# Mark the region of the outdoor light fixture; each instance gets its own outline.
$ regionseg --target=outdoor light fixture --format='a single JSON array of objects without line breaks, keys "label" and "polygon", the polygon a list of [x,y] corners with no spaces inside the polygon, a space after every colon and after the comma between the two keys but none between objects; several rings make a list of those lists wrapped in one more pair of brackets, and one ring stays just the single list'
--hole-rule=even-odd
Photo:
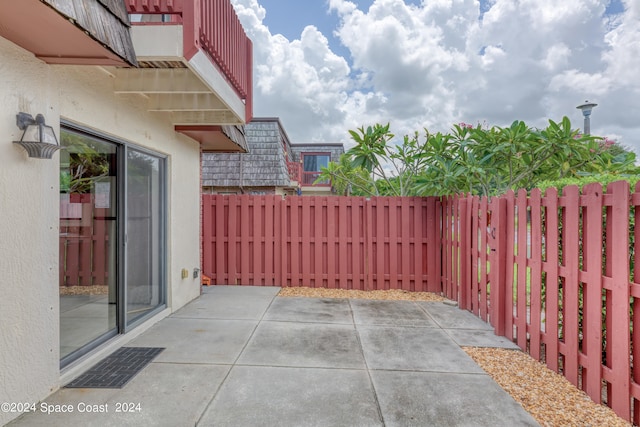
[{"label": "outdoor light fixture", "polygon": [[37,114],[35,120],[31,114],[21,112],[17,114],[17,126],[24,131],[20,141],[13,142],[22,146],[27,152],[29,157],[34,158],[47,159],[51,159],[54,153],[61,148],[55,135],[53,128],[45,124],[45,120],[43,114]]},{"label": "outdoor light fixture", "polygon": [[590,135],[590,116],[593,108],[597,106],[598,104],[587,101],[585,103],[578,106],[576,108],[581,110],[584,117],[584,127],[583,131],[585,135]]}]

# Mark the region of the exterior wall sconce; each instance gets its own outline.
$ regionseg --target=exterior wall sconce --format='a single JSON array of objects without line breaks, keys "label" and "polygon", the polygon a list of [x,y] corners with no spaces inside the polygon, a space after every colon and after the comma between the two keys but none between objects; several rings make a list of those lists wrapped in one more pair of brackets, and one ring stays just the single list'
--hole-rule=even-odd
[{"label": "exterior wall sconce", "polygon": [[37,114],[35,120],[31,114],[21,112],[17,114],[17,126],[24,131],[20,141],[14,141],[14,144],[18,144],[23,147],[31,158],[51,159],[54,153],[61,148],[55,135],[53,128],[45,124],[45,120],[43,114]]}]

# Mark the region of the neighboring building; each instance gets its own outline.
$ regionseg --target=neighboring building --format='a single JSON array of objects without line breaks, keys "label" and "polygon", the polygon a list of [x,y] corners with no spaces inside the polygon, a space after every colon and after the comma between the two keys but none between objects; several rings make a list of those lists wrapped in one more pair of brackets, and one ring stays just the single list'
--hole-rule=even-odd
[{"label": "neighboring building", "polygon": [[287,134],[278,118],[254,118],[251,122],[245,125],[244,129],[248,150],[247,154],[229,153],[203,153],[202,176],[203,192],[213,194],[253,194],[257,195],[268,194],[290,195],[301,194],[332,194],[329,182],[314,184],[322,166],[327,166],[329,161],[337,162],[344,149],[343,144],[291,144]]},{"label": "neighboring building", "polygon": [[[37,402],[156,322],[200,295],[200,160],[202,151],[244,152],[246,144],[237,128],[251,119],[252,48],[229,0],[154,1],[142,0],[21,0],[0,2],[0,136],[0,261],[2,305],[0,312],[0,371],[3,375],[0,391],[0,402]],[[29,157],[25,149],[34,150],[34,144],[13,144],[23,138],[32,142],[43,134],[49,144],[58,140],[63,147],[50,159]],[[156,22],[130,26],[129,14],[150,12],[165,15]],[[51,129],[31,132],[39,126],[20,112],[42,116]],[[0,411],[0,426],[21,414]],[[45,153],[31,155],[51,156],[51,145],[41,145]],[[131,20],[150,21],[138,15]],[[206,17],[202,10],[214,10]]]},{"label": "neighboring building", "polygon": [[291,168],[297,171],[297,166],[292,163],[290,144],[288,137],[278,118],[254,118],[251,122],[244,126],[244,133],[248,149],[248,153],[226,153],[222,154],[204,153],[202,163],[202,184],[204,193],[215,194],[273,194],[288,195],[297,193],[298,183],[295,176],[290,175]]}]

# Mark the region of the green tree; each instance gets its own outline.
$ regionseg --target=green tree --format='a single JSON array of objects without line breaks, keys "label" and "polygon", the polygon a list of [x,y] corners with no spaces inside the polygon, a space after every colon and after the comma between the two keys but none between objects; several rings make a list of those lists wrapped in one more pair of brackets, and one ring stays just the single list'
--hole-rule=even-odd
[{"label": "green tree", "polygon": [[365,185],[357,180],[351,179],[352,187],[364,191],[366,195],[382,195],[405,196],[415,194],[414,179],[425,166],[423,157],[424,145],[419,143],[417,131],[413,137],[405,136],[401,145],[390,144],[395,135],[390,132],[390,124],[383,125],[377,124],[373,126],[348,131],[356,145],[345,153],[345,157],[350,161],[353,168],[367,171],[369,175],[369,182]]},{"label": "green tree", "polygon": [[461,124],[455,126],[450,134],[427,135],[425,155],[428,165],[415,183],[421,195],[439,195],[466,192],[483,195],[500,194],[509,189],[532,188],[540,181],[562,179],[568,177],[613,171],[630,173],[634,170],[635,154],[626,152],[613,155],[600,137],[580,135],[578,131],[572,129],[569,119],[564,117],[559,123],[549,120],[549,125],[541,130],[529,128],[523,121],[515,121],[511,126],[502,128],[495,126],[488,129]]},{"label": "green tree", "polygon": [[375,187],[373,182],[370,178],[369,172],[361,167],[353,165],[349,156],[343,153],[338,162],[330,162],[327,167],[321,167],[321,172],[315,183],[325,182],[329,180],[335,192],[340,195],[361,195],[366,196],[375,194]]},{"label": "green tree", "polygon": [[[568,117],[558,122],[551,120],[545,129],[530,128],[523,121],[515,121],[508,127],[476,127],[462,123],[454,126],[449,133],[430,133],[426,128],[422,139],[417,131],[413,136],[405,136],[401,144],[395,145],[389,124],[363,127],[349,132],[356,145],[347,152],[339,164],[331,164],[323,172],[320,179],[329,179],[342,195],[350,187],[355,193],[364,195],[421,196],[467,193],[486,195],[503,194],[507,189],[532,188],[541,182],[594,175],[612,174],[622,178],[640,173],[634,153],[604,138],[582,134],[572,128]],[[367,180],[362,170],[368,174]]]}]

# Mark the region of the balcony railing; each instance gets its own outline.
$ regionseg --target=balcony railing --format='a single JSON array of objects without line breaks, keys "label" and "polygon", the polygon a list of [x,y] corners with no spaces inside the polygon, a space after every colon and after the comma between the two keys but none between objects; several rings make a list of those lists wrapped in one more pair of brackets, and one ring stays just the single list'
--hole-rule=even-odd
[{"label": "balcony railing", "polygon": [[302,166],[301,163],[297,162],[288,162],[287,160],[287,167],[289,175],[290,180],[293,181],[300,183],[301,179]]},{"label": "balcony railing", "polygon": [[127,10],[130,14],[155,15],[168,15],[168,22],[146,22],[134,24],[172,25],[179,24],[183,25],[183,54],[188,61],[200,50],[206,53],[245,103],[246,115],[246,122],[250,122],[252,115],[252,42],[247,36],[234,10],[230,0],[126,0]]},{"label": "balcony railing", "polygon": [[316,179],[320,176],[321,172],[312,172],[302,171],[302,181],[301,185],[304,186],[328,187],[331,185],[329,180],[322,181],[318,183],[315,183]]}]

